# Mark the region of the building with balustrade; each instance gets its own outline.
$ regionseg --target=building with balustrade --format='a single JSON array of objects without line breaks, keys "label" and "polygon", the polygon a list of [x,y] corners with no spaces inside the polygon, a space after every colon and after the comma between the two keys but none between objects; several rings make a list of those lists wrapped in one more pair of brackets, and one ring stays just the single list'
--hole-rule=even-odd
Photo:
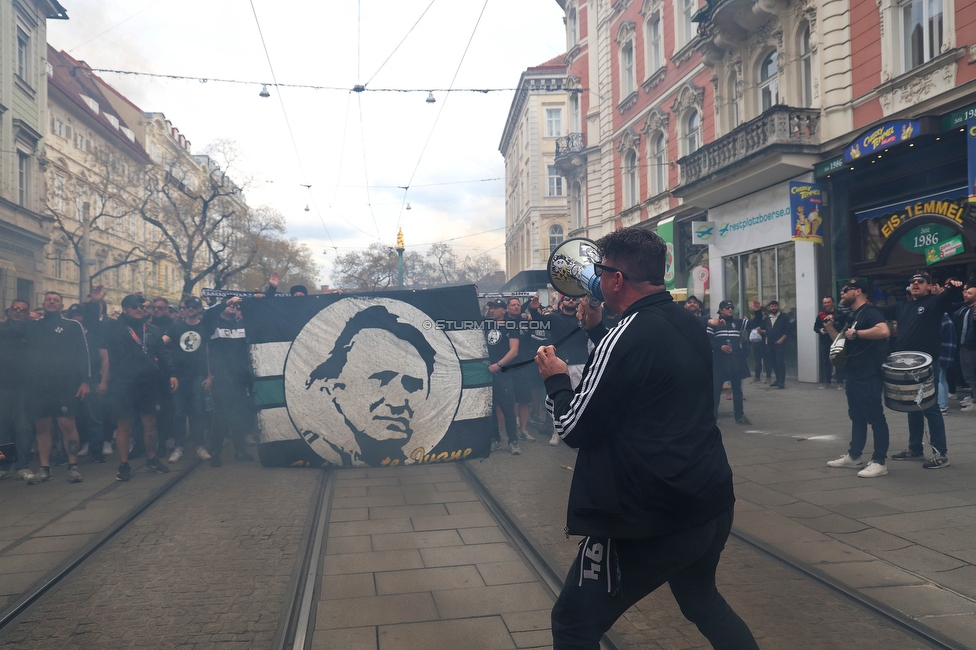
[{"label": "building with balustrade", "polygon": [[[873,300],[881,304],[901,298],[909,269],[932,266],[937,275],[969,276],[976,272],[976,222],[967,199],[976,191],[976,2],[969,0],[840,1],[786,0],[557,0],[566,12],[570,113],[579,105],[579,129],[559,143],[556,163],[567,177],[574,233],[597,237],[608,229],[638,223],[658,231],[673,245],[672,290],[678,298],[704,292],[713,304],[728,297],[741,309],[752,301],[777,299],[797,327],[789,342],[788,365],[801,381],[817,381],[816,336],[812,329],[822,295],[835,295],[839,281],[855,275],[870,282]],[[791,199],[819,190],[816,213],[797,227]],[[820,237],[803,236],[813,220]]]},{"label": "building with balustrade", "polygon": [[562,55],[542,64],[528,68],[521,76],[498,148],[505,160],[506,178],[506,276],[511,279],[509,290],[532,290],[546,286],[545,269],[551,250],[563,241],[571,227],[565,176],[554,164],[557,142],[565,137],[567,123],[568,93],[565,88],[566,70]]}]

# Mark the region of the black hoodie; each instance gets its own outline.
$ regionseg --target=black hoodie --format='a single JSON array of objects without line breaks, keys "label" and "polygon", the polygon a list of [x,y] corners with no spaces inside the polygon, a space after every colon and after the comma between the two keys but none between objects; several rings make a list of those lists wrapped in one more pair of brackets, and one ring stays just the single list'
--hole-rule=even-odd
[{"label": "black hoodie", "polygon": [[116,321],[105,319],[103,334],[105,347],[108,351],[110,364],[110,382],[114,384],[158,379],[172,376],[169,366],[169,359],[162,341],[162,333],[154,326],[141,320],[133,319],[122,313]]},{"label": "black hoodie", "polygon": [[89,383],[91,374],[87,341],[81,324],[76,321],[63,318],[60,312],[46,313],[41,320],[24,322],[27,341],[28,366],[27,373],[29,386],[35,390],[54,385],[62,385],[75,390],[83,383]]}]

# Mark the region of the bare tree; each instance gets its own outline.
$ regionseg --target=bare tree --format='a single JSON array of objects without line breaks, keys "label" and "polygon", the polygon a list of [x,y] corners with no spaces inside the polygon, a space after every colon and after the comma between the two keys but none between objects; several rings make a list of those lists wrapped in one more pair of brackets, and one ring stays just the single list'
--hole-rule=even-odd
[{"label": "bare tree", "polygon": [[[236,151],[232,144],[221,142],[210,148],[207,155],[187,156],[154,173],[148,173],[146,189],[139,211],[142,219],[155,228],[155,235],[164,242],[182,270],[182,295],[192,296],[195,286],[219,269],[231,257],[238,231],[234,222],[248,219],[248,212],[241,187],[229,178],[228,173],[236,157]],[[223,169],[213,156],[220,156]]]},{"label": "bare tree", "polygon": [[[333,268],[333,276],[338,286],[345,289],[368,292],[395,289],[398,285],[398,256],[395,248],[376,242],[364,251],[355,251],[338,257]],[[421,271],[424,267],[424,258],[417,252],[404,252],[405,286],[418,287],[417,277],[422,275]]]},{"label": "bare tree", "polygon": [[289,286],[299,284],[310,287],[319,285],[320,270],[314,259],[310,248],[294,239],[287,239],[269,234],[258,238],[257,254],[251,266],[243,273],[235,277],[230,286],[237,289],[244,290],[264,287],[272,272],[277,271],[279,275],[279,287],[285,289]]},{"label": "bare tree", "polygon": [[[78,300],[82,301],[101,276],[113,270],[148,260],[158,252],[158,243],[141,241],[137,234],[127,227],[131,222],[140,198],[131,191],[137,189],[145,168],[129,159],[100,149],[93,155],[94,163],[87,168],[82,176],[73,175],[69,170],[55,167],[49,170],[48,190],[45,196],[45,212],[74,254],[74,258],[63,258],[78,267]],[[103,255],[92,255],[93,243],[104,251]],[[91,270],[98,262],[103,262],[99,269]],[[107,251],[115,249],[114,255]]]},{"label": "bare tree", "polygon": [[279,240],[279,236],[285,233],[285,220],[283,214],[268,206],[263,206],[255,209],[247,209],[242,217],[229,222],[225,248],[222,255],[217,255],[212,249],[210,253],[220,260],[218,266],[212,271],[213,288],[221,289],[229,286],[257,263],[266,252],[269,245]]}]

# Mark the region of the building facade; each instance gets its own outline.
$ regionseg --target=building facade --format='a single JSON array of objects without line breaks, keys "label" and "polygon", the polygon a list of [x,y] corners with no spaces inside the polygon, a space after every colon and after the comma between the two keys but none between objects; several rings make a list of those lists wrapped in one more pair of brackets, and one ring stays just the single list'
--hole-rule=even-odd
[{"label": "building facade", "polygon": [[46,257],[45,248],[49,239],[49,230],[42,212],[41,186],[41,165],[47,106],[46,57],[46,20],[67,18],[66,10],[55,0],[1,0],[0,5],[0,45],[3,49],[0,58],[0,305],[5,310],[15,298],[29,301],[32,306],[37,305],[43,292]]},{"label": "building facade", "polygon": [[566,67],[562,55],[541,65],[529,68],[523,73],[511,106],[499,147],[505,161],[506,177],[506,275],[512,279],[524,271],[545,269],[551,250],[565,239],[571,227],[568,208],[566,180],[554,162],[557,142],[565,136],[567,126],[568,94],[565,89]]}]

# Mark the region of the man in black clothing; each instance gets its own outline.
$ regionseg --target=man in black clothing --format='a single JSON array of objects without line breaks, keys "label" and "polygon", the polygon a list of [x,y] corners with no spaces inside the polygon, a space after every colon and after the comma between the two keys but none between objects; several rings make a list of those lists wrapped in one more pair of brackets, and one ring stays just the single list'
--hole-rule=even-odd
[{"label": "man in black clothing", "polygon": [[585,304],[581,311],[584,327],[596,347],[585,368],[580,386],[574,391],[565,364],[550,345],[539,350],[536,358],[549,395],[548,405],[561,439],[578,450],[569,498],[566,533],[585,537],[552,612],[553,648],[598,648],[601,636],[631,606],[667,581],[683,613],[716,648],[758,649],[751,632],[720,595],[715,584],[715,571],[731,527],[734,499],[731,470],[713,414],[712,357],[708,337],[693,315],[676,304],[664,287],[666,244],[657,234],[636,226],[611,233],[597,242],[603,257],[596,267],[607,307],[622,317],[611,331],[601,327],[602,311]]},{"label": "man in black clothing", "polygon": [[[536,440],[528,431],[529,414],[533,399],[533,388],[541,380],[534,365],[529,364],[512,372],[512,381],[518,426],[518,439],[531,442]],[[521,300],[516,297],[510,297],[506,304],[506,321],[515,326],[519,339],[519,352],[514,363],[531,360],[534,356],[534,351],[538,346],[533,347],[530,342],[532,333],[530,328],[531,322],[527,314],[523,314]]]},{"label": "man in black clothing", "polygon": [[[911,277],[909,289],[910,300],[886,306],[883,311],[886,318],[897,322],[897,337],[892,340],[891,351],[920,351],[929,354],[933,360],[933,372],[936,377],[941,349],[941,329],[942,317],[960,297],[961,282],[957,280],[946,281],[945,291],[938,295],[931,294],[932,278],[928,272],[918,271]],[[943,417],[939,405],[935,403],[927,409],[908,413],[909,443],[907,450],[891,455],[893,460],[923,460],[923,468],[936,469],[948,466],[946,433]],[[924,424],[927,419],[929,425],[930,441],[935,453],[931,459],[926,461],[923,446]]]},{"label": "man in black clothing", "polygon": [[823,311],[818,312],[813,328],[818,335],[821,389],[830,388],[832,376],[836,378],[839,389],[843,387],[844,368],[834,368],[830,360],[829,351],[834,338],[830,336],[824,322],[828,319],[833,322],[835,331],[839,332],[844,330],[845,320],[851,311],[844,307],[835,308],[833,296],[825,296],[822,300]]},{"label": "man in black clothing", "polygon": [[[849,416],[852,422],[852,434],[848,453],[838,459],[827,462],[828,467],[843,468],[859,468],[858,477],[873,478],[887,474],[886,457],[889,446],[889,431],[882,405],[883,375],[881,370],[887,354],[887,341],[890,331],[881,311],[869,303],[864,294],[864,286],[855,279],[850,279],[841,290],[841,304],[853,311],[848,318],[835,320],[837,315],[827,314],[823,319],[826,332],[833,340],[840,331],[844,331],[846,340],[846,392]],[[867,427],[870,423],[873,433],[874,449],[871,462],[866,465],[860,458],[866,443]]]},{"label": "man in black clothing", "polygon": [[771,382],[772,376],[772,365],[769,360],[765,343],[765,338],[762,334],[762,326],[765,315],[760,300],[754,299],[751,304],[752,318],[748,319],[746,328],[749,333],[749,343],[755,369],[753,383],[760,383],[764,365],[767,383]]},{"label": "man in black clothing", "polygon": [[[29,304],[22,300],[13,300],[7,311],[8,320],[0,323],[0,389],[0,443],[14,443],[18,453],[12,468],[21,480],[30,480],[35,474],[29,469],[34,438],[25,405],[27,372],[26,327],[30,312]],[[0,463],[0,477],[4,477],[11,468],[10,460]]]},{"label": "man in black clothing", "polygon": [[251,398],[252,374],[244,325],[240,311],[241,298],[236,296],[227,299],[205,312],[203,318],[208,374],[202,384],[213,400],[214,418],[210,434],[209,450],[211,467],[222,467],[221,456],[226,436],[231,438],[237,460],[250,461],[255,460],[247,451],[244,437],[251,427],[253,409]]},{"label": "man in black clothing", "polygon": [[116,443],[121,462],[117,476],[118,481],[127,481],[132,477],[129,462],[129,444],[134,419],[138,416],[142,423],[148,470],[167,474],[168,469],[157,456],[157,417],[162,407],[162,401],[169,397],[164,392],[164,380],[169,378],[168,387],[171,391],[178,387],[178,380],[172,375],[161,332],[146,320],[146,313],[141,296],[130,294],[121,301],[122,312],[117,321],[105,321],[104,339],[109,352],[110,381],[109,388],[117,420]]},{"label": "man in black clothing", "polygon": [[90,393],[90,373],[88,346],[81,324],[62,317],[63,302],[61,294],[49,291],[43,298],[43,319],[27,322],[28,378],[27,411],[34,420],[40,467],[28,484],[38,484],[51,478],[50,463],[55,418],[63,436],[69,463],[68,482],[77,483],[83,480],[77,466],[79,440],[75,417],[80,404]]},{"label": "man in black clothing", "polygon": [[769,386],[781,389],[785,389],[785,343],[787,339],[790,326],[789,319],[780,310],[778,301],[773,300],[768,303],[768,314],[764,317],[760,333],[764,336],[767,352],[767,361],[772,363],[775,376],[775,381]]},{"label": "man in black clothing", "polygon": [[189,427],[189,442],[197,447],[197,455],[203,460],[209,460],[211,456],[204,447],[206,432],[205,418],[206,414],[204,383],[207,376],[207,362],[205,348],[205,325],[201,322],[204,310],[201,299],[192,295],[183,302],[185,318],[172,325],[162,337],[170,353],[173,371],[178,381],[178,387],[173,396],[174,411],[173,428],[174,449],[168,460],[172,463],[178,462],[182,457]]},{"label": "man in black clothing", "polygon": [[[550,314],[542,314],[538,307],[538,300],[535,300],[535,305],[530,301],[529,311],[531,318],[545,324],[549,328],[548,335],[553,343],[563,341],[559,346],[556,350],[556,354],[568,366],[571,382],[574,388],[579,385],[585,364],[589,354],[585,337],[579,334],[564,341],[565,337],[572,332],[578,332],[580,328],[579,320],[577,314],[579,303],[577,299],[572,297],[563,295],[560,299],[559,308]],[[551,446],[559,445],[559,437],[554,430],[549,442]]]},{"label": "man in black clothing", "polygon": [[[512,375],[502,372],[505,365],[514,362],[518,355],[519,347],[519,334],[517,329],[506,326],[506,302],[500,299],[488,302],[490,317],[485,332],[488,351],[489,371],[492,375],[493,416],[497,419],[500,412],[504,423],[510,449],[513,455],[521,455],[518,439],[518,428],[515,414],[514,389]],[[500,434],[496,425],[493,434],[492,452],[500,448]]]},{"label": "man in black clothing", "polygon": [[747,425],[752,423],[744,415],[741,383],[744,369],[747,370],[742,341],[742,335],[745,328],[743,320],[734,317],[734,307],[732,301],[724,300],[719,305],[718,319],[708,326],[706,330],[711,341],[713,357],[713,387],[714,399],[713,414],[717,420],[722,389],[725,382],[730,382],[733,398],[734,418],[737,423]]},{"label": "man in black clothing", "polygon": [[103,399],[107,392],[109,373],[109,362],[108,353],[100,335],[101,329],[98,319],[98,304],[91,302],[80,304],[74,304],[66,312],[66,317],[80,323],[84,331],[88,346],[92,393],[82,403],[76,416],[76,421],[83,450],[79,455],[84,455],[85,447],[94,463],[105,463],[103,448],[105,428],[104,416],[105,412]]}]

